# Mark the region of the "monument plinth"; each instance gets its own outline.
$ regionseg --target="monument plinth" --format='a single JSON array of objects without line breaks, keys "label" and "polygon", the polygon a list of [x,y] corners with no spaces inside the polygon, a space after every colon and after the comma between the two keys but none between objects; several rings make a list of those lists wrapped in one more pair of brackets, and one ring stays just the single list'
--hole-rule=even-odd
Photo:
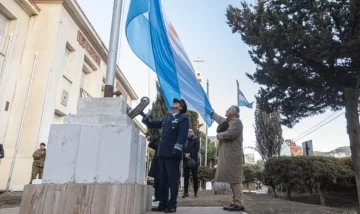
[{"label": "monument plinth", "polygon": [[137,127],[127,114],[127,103],[121,98],[80,98],[76,115],[65,116],[63,124],[55,124],[51,126],[42,183],[41,185],[26,185],[21,204],[20,213],[50,214],[55,213],[100,213],[139,214],[144,213],[151,208],[152,196],[152,187],[145,185],[145,168],[146,146],[145,138],[141,136]]}]

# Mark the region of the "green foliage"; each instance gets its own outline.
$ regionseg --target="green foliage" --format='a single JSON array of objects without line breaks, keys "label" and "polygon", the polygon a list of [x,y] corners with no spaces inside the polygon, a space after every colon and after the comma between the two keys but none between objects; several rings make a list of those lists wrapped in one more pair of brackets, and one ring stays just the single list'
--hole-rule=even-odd
[{"label": "green foliage", "polygon": [[259,166],[250,164],[244,164],[243,169],[244,178],[242,183],[248,187],[249,187],[249,184],[254,183],[255,183],[259,175],[262,171]]},{"label": "green foliage", "polygon": [[260,0],[254,6],[243,1],[240,8],[229,6],[226,13],[229,25],[234,33],[239,33],[242,39],[251,49],[249,53],[253,61],[257,66],[256,71],[253,75],[247,74],[249,78],[265,87],[260,90],[257,99],[262,108],[270,112],[277,106],[283,116],[282,123],[290,127],[302,118],[323,112],[328,108],[338,110],[349,104],[353,110],[357,108],[358,90],[360,71],[360,36],[360,1],[355,0],[341,1],[322,0],[312,1]]},{"label": "green foliage", "polygon": [[213,180],[215,176],[216,170],[215,168],[205,167],[206,166],[202,166],[198,168],[198,176],[199,180],[206,181],[206,182],[209,181]]},{"label": "green foliage", "polygon": [[352,169],[352,158],[351,157],[347,157],[345,158],[341,158],[341,159],[344,163],[346,165],[351,167]]},{"label": "green foliage", "polygon": [[337,184],[346,186],[347,185],[351,185],[351,181],[354,176],[350,166],[346,165],[343,160],[330,157],[317,157],[300,156],[296,157],[274,157],[268,160],[265,164],[265,168],[262,174],[257,177],[262,180],[264,184],[273,187],[283,184],[286,184],[288,198],[291,199],[291,190],[295,187],[298,189],[308,189],[311,191],[314,189],[318,190],[322,201],[323,201],[322,195],[330,185]]},{"label": "green foliage", "polygon": [[256,164],[262,171],[264,169],[265,163],[263,160],[258,160],[256,163]]},{"label": "green foliage", "polygon": [[270,113],[265,112],[259,108],[258,104],[255,113],[255,125],[256,145],[255,149],[261,156],[264,161],[266,161],[270,158],[274,156],[280,156],[281,146],[284,140],[282,136],[282,132],[280,115],[279,111],[275,110]]}]

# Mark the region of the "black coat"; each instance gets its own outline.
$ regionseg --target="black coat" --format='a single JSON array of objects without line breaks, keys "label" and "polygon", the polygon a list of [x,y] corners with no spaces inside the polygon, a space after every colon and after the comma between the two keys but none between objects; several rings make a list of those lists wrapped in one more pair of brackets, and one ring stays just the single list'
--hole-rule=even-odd
[{"label": "black coat", "polygon": [[162,120],[154,121],[151,120],[147,117],[143,118],[142,122],[149,128],[162,128],[162,135],[157,150],[157,156],[168,158],[176,158],[181,159],[181,154],[175,157],[173,152],[175,145],[180,146],[184,146],[187,139],[188,132],[189,126],[189,120],[186,116],[181,114],[176,115],[167,117]]},{"label": "black coat", "polygon": [[155,178],[159,178],[158,177],[160,173],[160,163],[159,165],[160,159],[157,155],[157,149],[159,141],[159,139],[155,139],[151,141],[150,141],[148,145],[148,147],[154,150],[155,152],[155,154],[151,162],[150,169],[148,173],[148,176]]},{"label": "black coat", "polygon": [[4,151],[3,146],[4,145],[0,144],[0,159],[4,158]]},{"label": "black coat", "polygon": [[196,165],[197,164],[199,149],[200,151],[200,143],[199,139],[195,136],[191,136],[188,140],[187,146],[184,150],[184,158],[183,156],[184,163],[183,163],[185,168],[186,167],[186,163],[188,159],[186,158],[185,157],[185,153],[190,153],[190,157],[195,160]]}]

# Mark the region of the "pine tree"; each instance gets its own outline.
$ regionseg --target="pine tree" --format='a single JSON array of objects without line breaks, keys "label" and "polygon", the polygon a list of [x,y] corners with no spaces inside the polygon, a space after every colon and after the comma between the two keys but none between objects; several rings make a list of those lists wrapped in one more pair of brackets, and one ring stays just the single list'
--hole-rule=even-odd
[{"label": "pine tree", "polygon": [[301,119],[313,115],[323,113],[328,109],[335,111],[345,108],[345,115],[347,122],[347,127],[352,155],[352,160],[357,185],[358,197],[360,202],[360,129],[358,108],[360,75],[360,0],[341,0],[337,1],[325,0],[308,1],[304,0],[260,0],[254,5],[250,5],[243,1],[240,9],[232,6],[227,7],[227,14],[228,23],[234,33],[239,33],[244,43],[250,46],[249,54],[257,67],[254,75],[247,76],[255,82],[264,85],[256,99],[262,108],[269,112],[278,107],[282,117],[282,123],[290,128]]},{"label": "pine tree", "polygon": [[256,145],[255,150],[260,154],[262,158],[265,162],[270,158],[274,156],[279,156],[280,154],[281,148],[283,141],[280,115],[278,111],[275,111],[271,113],[267,113],[261,110],[258,105],[255,114],[255,125]]}]

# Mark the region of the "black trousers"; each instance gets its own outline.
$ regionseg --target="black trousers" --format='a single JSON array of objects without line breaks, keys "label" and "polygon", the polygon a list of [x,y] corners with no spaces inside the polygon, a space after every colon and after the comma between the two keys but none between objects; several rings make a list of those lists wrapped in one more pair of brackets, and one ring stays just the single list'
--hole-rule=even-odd
[{"label": "black trousers", "polygon": [[[161,157],[160,160],[160,197],[159,208],[167,208],[171,209],[173,208],[177,208],[177,199],[179,187],[179,176],[180,172],[179,171],[180,163],[181,159],[165,158]],[[169,198],[169,188],[170,190],[170,201]]]},{"label": "black trousers", "polygon": [[197,175],[198,169],[197,167],[193,168],[185,167],[183,168],[184,178],[184,192],[187,193],[188,193],[189,182],[190,178],[190,170],[191,172],[193,178],[193,182],[194,192],[196,193],[198,190],[198,177]]},{"label": "black trousers", "polygon": [[156,200],[160,200],[160,179],[158,178],[154,178],[154,186],[155,194],[154,196]]}]

